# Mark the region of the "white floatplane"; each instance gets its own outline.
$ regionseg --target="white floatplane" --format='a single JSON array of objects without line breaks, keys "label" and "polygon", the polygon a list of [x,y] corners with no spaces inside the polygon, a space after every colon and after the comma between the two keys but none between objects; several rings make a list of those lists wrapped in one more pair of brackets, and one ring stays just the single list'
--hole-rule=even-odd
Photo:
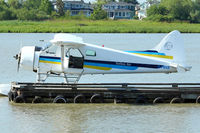
[{"label": "white floatplane", "polygon": [[183,42],[181,35],[179,31],[172,31],[154,48],[150,50],[142,51],[122,51],[104,47],[94,45],[83,42],[82,38],[69,34],[55,34],[54,39],[50,41],[49,45],[43,48],[36,46],[26,46],[22,47],[19,53],[15,57],[18,61],[18,71],[20,67],[33,71],[37,73],[37,82],[44,82],[46,78],[52,76],[59,77],[63,77],[66,83],[77,83],[82,75],[89,74],[116,74],[139,73],[174,73],[180,70],[188,71],[192,68],[190,66],[186,66],[185,61],[184,49]]}]

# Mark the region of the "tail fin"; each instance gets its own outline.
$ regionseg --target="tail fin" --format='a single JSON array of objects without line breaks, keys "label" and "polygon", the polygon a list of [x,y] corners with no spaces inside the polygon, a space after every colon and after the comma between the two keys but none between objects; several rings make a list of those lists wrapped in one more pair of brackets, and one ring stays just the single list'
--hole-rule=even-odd
[{"label": "tail fin", "polygon": [[159,53],[163,53],[169,56],[172,56],[173,57],[171,61],[170,62],[172,63],[172,67],[173,65],[176,66],[177,68],[181,68],[185,70],[186,71],[188,71],[192,68],[187,66],[186,67],[184,47],[183,41],[181,37],[181,35],[179,31],[176,30],[169,33],[169,34],[165,36],[161,42],[153,49],[159,52]]}]

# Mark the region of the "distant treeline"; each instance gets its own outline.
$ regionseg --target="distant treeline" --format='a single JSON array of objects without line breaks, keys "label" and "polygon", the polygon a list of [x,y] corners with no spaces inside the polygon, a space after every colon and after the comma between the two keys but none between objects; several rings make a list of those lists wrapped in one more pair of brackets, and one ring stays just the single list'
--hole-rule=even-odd
[{"label": "distant treeline", "polygon": [[158,21],[165,21],[169,22],[176,21],[185,21],[193,23],[199,23],[200,21],[200,0],[160,0],[162,1],[158,4],[152,5],[147,11],[147,20]]},{"label": "distant treeline", "polygon": [[41,20],[50,18],[52,14],[53,10],[53,8],[51,2],[48,1],[50,0],[25,0],[27,1],[19,0],[8,0],[6,3],[4,0],[0,0],[0,20],[17,20],[15,19],[22,20]]},{"label": "distant treeline", "polygon": [[76,19],[96,19],[94,20],[102,19],[106,19],[107,17],[107,13],[101,9],[101,4],[97,4],[94,9],[94,11],[90,18],[88,18],[81,12],[76,16],[71,16],[69,11],[65,12],[64,9],[64,4],[62,0],[57,0],[56,3],[58,9],[56,12],[53,8],[53,7],[52,3],[48,0],[8,0],[6,3],[4,0],[0,0],[0,20],[44,20],[56,18]]},{"label": "distant treeline", "polygon": [[[93,7],[94,7],[93,12],[90,17],[86,17],[83,13],[84,12],[79,12],[79,14],[75,16],[71,16],[69,11],[65,11],[64,8],[64,4],[62,0],[56,0],[57,11],[54,10],[53,7],[52,3],[48,0],[8,0],[6,3],[5,0],[0,0],[0,20],[44,20],[57,18],[66,19],[90,19],[94,20],[107,19],[107,13],[103,10],[102,9],[102,5],[109,2],[116,1],[114,0],[97,0]],[[137,0],[119,0],[119,1],[131,3],[135,3],[134,4],[138,3]]]}]

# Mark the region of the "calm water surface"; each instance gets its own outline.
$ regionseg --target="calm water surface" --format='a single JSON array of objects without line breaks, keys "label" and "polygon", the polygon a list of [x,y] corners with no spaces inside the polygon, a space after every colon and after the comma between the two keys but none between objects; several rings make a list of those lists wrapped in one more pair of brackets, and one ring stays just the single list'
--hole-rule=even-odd
[{"label": "calm water surface", "polygon": [[[0,97],[0,128],[2,133],[12,133],[16,132],[25,133],[45,133],[80,132],[100,133],[104,132],[121,133],[158,133],[156,132],[165,133],[200,133],[200,105],[190,104],[168,105],[170,104],[152,105],[141,105],[141,106],[121,104],[67,104],[63,105],[49,104],[41,104],[37,105],[29,104],[9,104],[7,97]],[[200,76],[200,53],[199,55],[200,47],[200,34],[182,34],[185,43],[186,55],[188,65],[192,65],[192,70],[186,73],[170,74],[143,74],[109,75],[103,75],[83,76],[80,82],[199,82]],[[21,81],[34,82],[36,75],[31,72],[21,70],[18,74],[16,70],[17,63],[12,56],[19,52],[20,46],[29,45],[36,45],[41,46],[45,44],[38,41],[41,40],[48,40],[52,39],[54,34],[0,34],[0,84],[8,84],[13,81]],[[107,47],[123,50],[143,50],[150,49],[156,46],[166,34],[75,34],[84,38],[84,42],[93,43],[99,45],[104,45]],[[48,79],[48,82],[61,82],[64,80],[56,79]]]}]

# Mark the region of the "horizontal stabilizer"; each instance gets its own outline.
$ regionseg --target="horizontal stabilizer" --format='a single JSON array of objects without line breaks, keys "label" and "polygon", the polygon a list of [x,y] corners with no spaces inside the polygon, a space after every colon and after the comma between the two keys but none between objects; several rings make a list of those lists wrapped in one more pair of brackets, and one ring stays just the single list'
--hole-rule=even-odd
[{"label": "horizontal stabilizer", "polygon": [[183,72],[190,71],[192,67],[193,66],[184,66],[177,64],[173,63],[169,65],[177,69],[178,72]]}]

